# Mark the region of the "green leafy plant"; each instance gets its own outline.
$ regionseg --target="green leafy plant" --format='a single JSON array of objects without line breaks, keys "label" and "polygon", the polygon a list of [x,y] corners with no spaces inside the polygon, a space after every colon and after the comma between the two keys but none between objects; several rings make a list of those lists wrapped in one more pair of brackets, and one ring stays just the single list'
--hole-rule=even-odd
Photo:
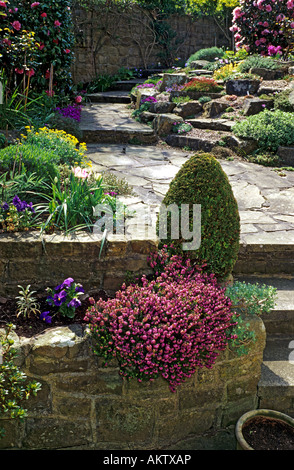
[{"label": "green leafy plant", "polygon": [[210,101],[211,101],[211,97],[205,96],[200,96],[202,97],[198,98],[199,103],[202,104],[206,103]]},{"label": "green leafy plant", "polygon": [[277,109],[281,110],[285,112],[293,112],[294,110],[294,106],[293,91],[292,89],[288,89],[280,92],[274,95],[274,108]]},{"label": "green leafy plant", "polygon": [[58,158],[53,150],[50,151],[35,145],[28,144],[22,145],[12,145],[0,150],[0,172],[14,172],[16,168],[21,173],[27,172],[32,174],[33,173],[39,178],[43,177],[48,182],[58,175]]},{"label": "green leafy plant", "polygon": [[[27,411],[23,406],[24,402],[32,395],[36,395],[41,388],[41,383],[34,381],[28,382],[27,377],[19,368],[15,363],[17,352],[13,345],[15,344],[11,334],[14,328],[13,324],[7,324],[4,331],[0,333],[0,350],[1,354],[0,369],[0,417],[8,416],[11,419],[24,419],[27,415]],[[0,438],[4,436],[4,429],[0,430]]]},{"label": "green leafy plant", "polygon": [[264,284],[262,285],[258,283],[253,284],[239,281],[235,281],[233,284],[226,287],[226,295],[232,300],[232,310],[236,311],[234,319],[236,322],[232,330],[234,337],[230,339],[229,344],[230,349],[240,355],[247,354],[249,349],[250,343],[256,341],[255,333],[250,328],[250,323],[247,318],[253,315],[261,316],[270,313],[274,307],[277,293],[276,288]]},{"label": "green leafy plant", "polygon": [[185,121],[186,122],[176,122],[174,123],[172,128],[172,132],[179,134],[185,134],[189,132],[193,129],[193,127],[190,123]]},{"label": "green leafy plant", "polygon": [[257,315],[259,316],[270,313],[274,307],[277,293],[277,289],[272,286],[258,283],[251,283],[236,281],[231,286],[226,287],[226,295],[229,296],[233,304],[233,308],[235,308],[241,313],[247,315]]},{"label": "green leafy plant", "polygon": [[40,305],[35,296],[34,298],[35,291],[30,291],[30,285],[29,285],[25,288],[19,285],[20,290],[19,293],[20,295],[16,297],[17,301],[17,318],[18,316],[22,316],[25,318],[29,318],[31,314],[35,315],[40,314]]},{"label": "green leafy plant", "polygon": [[177,104],[187,103],[187,102],[191,101],[191,98],[188,96],[177,96],[172,98],[172,102],[173,102]]},{"label": "green leafy plant", "polygon": [[259,151],[271,152],[275,153],[280,145],[286,146],[290,146],[294,144],[294,113],[285,112],[280,110],[270,111],[266,109],[263,112],[256,115],[250,116],[243,120],[237,123],[233,127],[233,133],[237,136],[244,138],[250,138],[255,140],[258,144]]}]

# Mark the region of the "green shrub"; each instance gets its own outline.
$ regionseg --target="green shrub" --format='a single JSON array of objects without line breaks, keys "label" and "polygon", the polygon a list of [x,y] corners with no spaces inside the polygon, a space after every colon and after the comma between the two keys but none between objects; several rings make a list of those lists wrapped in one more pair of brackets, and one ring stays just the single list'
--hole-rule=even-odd
[{"label": "green shrub", "polygon": [[281,110],[270,111],[265,109],[262,113],[250,116],[234,125],[233,131],[236,136],[243,138],[250,138],[256,140],[258,143],[259,150],[276,152],[280,145],[286,146],[290,146],[294,144],[294,114],[281,111]]},{"label": "green shrub", "polygon": [[275,59],[271,57],[263,57],[259,55],[253,55],[248,57],[238,65],[238,70],[243,73],[248,72],[252,68],[265,68],[269,70],[275,70],[279,69],[279,65]]},{"label": "green shrub", "polygon": [[279,109],[285,112],[293,112],[294,110],[294,100],[290,98],[290,94],[292,94],[294,90],[284,90],[274,96],[274,107],[275,109]]},{"label": "green shrub", "polygon": [[189,230],[193,233],[193,204],[201,204],[201,243],[200,248],[194,251],[182,251],[182,245],[183,239],[172,239],[170,232],[171,218],[167,217],[167,239],[160,241],[164,244],[174,244],[178,252],[185,254],[199,263],[207,262],[207,270],[222,278],[230,274],[236,261],[239,249],[240,222],[237,203],[234,197],[229,181],[220,164],[213,155],[204,153],[196,153],[183,165],[172,182],[162,203],[167,207],[172,204],[176,204],[181,214],[181,204],[190,204]]},{"label": "green shrub", "polygon": [[220,48],[216,47],[210,47],[212,48],[207,48],[201,49],[195,53],[190,56],[188,60],[188,64],[189,64],[193,61],[200,60],[206,60],[212,62],[217,58],[220,58],[224,56],[224,50]]},{"label": "green shrub", "polygon": [[12,145],[0,150],[0,172],[12,171],[21,168],[21,172],[26,172],[30,174],[34,173],[38,178],[44,177],[48,181],[52,180],[56,176],[58,175],[58,167],[54,151],[48,151],[47,149],[43,149],[35,145],[29,144],[24,145]]}]

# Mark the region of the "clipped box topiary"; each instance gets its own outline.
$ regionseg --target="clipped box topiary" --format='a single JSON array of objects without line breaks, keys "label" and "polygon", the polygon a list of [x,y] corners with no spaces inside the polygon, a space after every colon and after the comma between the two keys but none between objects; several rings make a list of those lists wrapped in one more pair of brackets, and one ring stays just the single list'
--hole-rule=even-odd
[{"label": "clipped box topiary", "polygon": [[[227,176],[218,161],[213,155],[206,153],[196,153],[183,165],[171,183],[168,191],[163,200],[163,207],[167,208],[176,203],[181,216],[181,206],[189,203],[189,230],[193,234],[193,204],[201,204],[201,240],[200,247],[193,251],[183,251],[183,237],[181,232],[178,239],[172,239],[171,234],[171,214],[167,210],[166,225],[166,239],[160,239],[160,244],[173,244],[178,252],[201,264],[206,263],[208,271],[215,274],[220,279],[225,279],[231,274],[239,252],[240,221],[237,203]],[[160,234],[158,218],[157,229],[157,234]]]}]

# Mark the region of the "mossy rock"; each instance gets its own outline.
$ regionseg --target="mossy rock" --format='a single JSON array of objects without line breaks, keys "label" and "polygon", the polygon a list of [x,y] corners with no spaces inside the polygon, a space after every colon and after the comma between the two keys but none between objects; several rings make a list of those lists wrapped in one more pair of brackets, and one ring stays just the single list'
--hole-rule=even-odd
[{"label": "mossy rock", "polygon": [[[183,251],[183,240],[181,230],[179,239],[171,239],[171,218],[169,212],[167,216],[167,239],[160,239],[160,244],[173,244],[178,252],[200,264],[206,263],[206,270],[222,279],[228,277],[231,273],[238,256],[240,233],[240,220],[237,203],[227,176],[218,161],[211,153],[196,153],[183,165],[171,183],[162,203],[167,207],[175,203],[181,215],[181,204],[190,204],[189,230],[193,233],[193,204],[201,204],[201,243],[199,248],[194,251]],[[157,232],[159,235],[159,219],[157,225]]]}]

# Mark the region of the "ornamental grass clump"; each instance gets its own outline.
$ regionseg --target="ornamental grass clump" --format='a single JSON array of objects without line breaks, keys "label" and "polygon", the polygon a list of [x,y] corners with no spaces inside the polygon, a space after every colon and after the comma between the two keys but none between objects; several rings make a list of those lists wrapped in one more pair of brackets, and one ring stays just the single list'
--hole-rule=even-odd
[{"label": "ornamental grass clump", "polygon": [[120,376],[130,379],[136,377],[138,381],[152,381],[158,377],[166,379],[173,393],[177,386],[193,375],[198,368],[212,368],[221,351],[225,350],[231,337],[230,328],[235,324],[232,320],[231,302],[217,282],[216,277],[203,272],[201,268],[192,266],[189,260],[184,261],[182,257],[173,256],[161,274],[150,282],[143,276],[139,284],[123,285],[114,298],[106,301],[100,299],[97,303],[91,298],[92,306],[88,309],[85,319],[88,323],[93,342],[93,349],[96,354],[104,359],[104,365],[112,358],[117,358]]}]

